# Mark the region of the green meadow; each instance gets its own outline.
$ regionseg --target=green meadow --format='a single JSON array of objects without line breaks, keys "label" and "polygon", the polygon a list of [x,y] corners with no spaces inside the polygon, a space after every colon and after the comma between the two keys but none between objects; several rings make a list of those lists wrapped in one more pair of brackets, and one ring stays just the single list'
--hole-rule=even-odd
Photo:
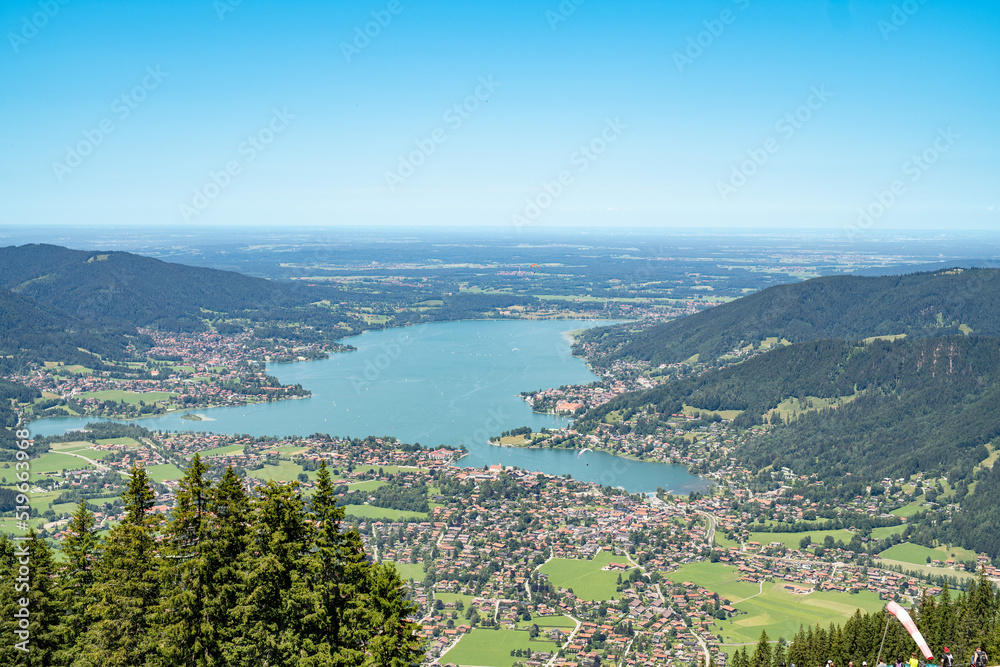
[{"label": "green meadow", "polygon": [[534,652],[553,652],[559,647],[551,641],[541,639],[531,640],[526,630],[499,629],[495,630],[478,628],[463,636],[456,646],[439,659],[440,664],[454,663],[461,666],[510,667],[516,661],[525,659],[511,656],[511,651],[517,649],[529,649]]},{"label": "green meadow", "polygon": [[421,563],[414,564],[402,562],[385,561],[394,565],[400,577],[404,582],[410,579],[417,581],[423,581],[425,577],[424,565]]},{"label": "green meadow", "polygon": [[159,464],[146,467],[146,472],[151,480],[162,483],[162,482],[181,479],[184,473],[173,464],[168,463],[166,464]]},{"label": "green meadow", "polygon": [[130,437],[118,437],[116,438],[108,438],[96,440],[97,444],[105,445],[109,444],[126,445],[136,445],[140,444],[138,441]]},{"label": "green meadow", "polygon": [[739,581],[741,576],[735,567],[721,563],[712,563],[703,561],[685,565],[674,572],[669,572],[664,575],[675,583],[689,582],[718,593],[729,600],[732,605],[742,612],[724,621],[716,621],[714,628],[726,644],[755,643],[759,638],[762,629],[773,639],[780,637],[791,638],[800,626],[819,623],[826,625],[831,621],[842,623],[858,608],[868,611],[877,611],[883,604],[875,593],[867,591],[855,594],[826,591],[815,591],[804,596],[783,589],[784,582],[765,582],[761,584]]},{"label": "green meadow", "polygon": [[689,582],[715,592],[733,601],[742,599],[759,593],[759,585],[754,583],[739,581],[742,576],[736,567],[720,563],[712,563],[705,560],[684,565],[674,571],[665,573],[664,576],[675,583]]},{"label": "green meadow", "polygon": [[804,595],[791,592],[783,589],[783,582],[774,583],[764,582],[762,593],[734,604],[742,613],[715,623],[716,631],[726,644],[758,641],[761,630],[766,630],[769,637],[790,639],[801,626],[820,624],[825,626],[832,622],[842,624],[859,608],[867,612],[877,612],[884,604],[875,592],[867,591],[855,594],[827,591],[815,591]]},{"label": "green meadow", "polygon": [[975,560],[977,556],[975,552],[959,547],[947,547],[943,545],[933,548],[907,542],[904,542],[893,546],[879,554],[880,558],[920,565],[927,565],[927,559],[944,561],[950,559],[960,561]]},{"label": "green meadow", "polygon": [[553,585],[561,588],[572,589],[576,596],[585,600],[609,600],[615,597],[619,572],[601,570],[611,562],[626,562],[625,556],[615,556],[605,551],[600,551],[592,560],[555,558],[540,568],[540,572],[546,574]]},{"label": "green meadow", "polygon": [[529,628],[534,624],[539,626],[539,628],[566,628],[570,629],[574,628],[576,624],[573,619],[563,615],[554,615],[550,616],[534,616],[532,620],[526,621],[522,620],[517,622],[516,627],[521,628]]},{"label": "green meadow", "polygon": [[357,518],[386,519],[391,521],[395,521],[405,519],[413,519],[426,520],[428,516],[426,513],[388,508],[382,508],[370,505],[345,505],[346,514]]},{"label": "green meadow", "polygon": [[254,470],[247,470],[247,476],[263,480],[288,481],[293,481],[297,479],[297,475],[303,471],[301,466],[290,461],[279,461],[278,465],[265,465],[261,468]]},{"label": "green meadow", "polygon": [[78,470],[82,469],[93,468],[93,466],[82,458],[61,452],[49,452],[39,457],[30,461],[30,470],[33,475],[46,473],[59,472],[63,470]]},{"label": "green meadow", "polygon": [[780,542],[789,548],[798,549],[801,541],[805,536],[810,536],[812,543],[822,545],[827,535],[832,536],[835,542],[840,540],[847,544],[852,540],[853,533],[845,529],[821,530],[794,533],[778,532],[755,532],[750,534],[749,540],[759,542],[763,547],[773,542]]}]

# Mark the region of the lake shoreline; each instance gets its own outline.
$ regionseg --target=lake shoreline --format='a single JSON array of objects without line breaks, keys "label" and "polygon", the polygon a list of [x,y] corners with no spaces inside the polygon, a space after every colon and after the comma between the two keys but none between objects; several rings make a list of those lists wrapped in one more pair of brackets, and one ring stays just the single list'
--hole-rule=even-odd
[{"label": "lake shoreline", "polygon": [[[599,451],[578,462],[575,451],[555,448],[504,447],[497,450],[488,445],[489,437],[515,427],[557,430],[572,425],[572,417],[535,413],[518,393],[525,387],[554,387],[587,383],[599,380],[586,359],[566,354],[569,333],[614,322],[610,320],[536,320],[510,319],[434,323],[414,335],[413,326],[366,332],[344,340],[356,347],[352,354],[335,354],[312,363],[269,365],[268,370],[284,385],[298,384],[311,390],[310,401],[272,401],[211,408],[203,407],[128,420],[88,417],[44,419],[29,425],[35,435],[54,435],[83,428],[87,423],[107,421],[130,422],[155,431],[217,433],[272,437],[326,433],[336,437],[391,437],[432,450],[440,446],[467,447],[459,466],[473,468],[497,464],[615,486],[624,486],[631,492],[650,492],[659,487],[682,490],[706,488],[707,481],[677,464],[637,459]],[[191,418],[190,414],[200,414],[201,422]]]}]

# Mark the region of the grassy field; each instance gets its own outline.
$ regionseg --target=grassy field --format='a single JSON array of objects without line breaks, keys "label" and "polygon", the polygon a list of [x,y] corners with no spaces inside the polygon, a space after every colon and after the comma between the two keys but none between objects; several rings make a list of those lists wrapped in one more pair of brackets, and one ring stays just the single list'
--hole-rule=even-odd
[{"label": "grassy field", "polygon": [[780,542],[789,548],[798,549],[803,536],[811,536],[812,543],[822,545],[826,536],[831,535],[835,542],[841,540],[846,544],[851,541],[854,534],[844,528],[836,530],[820,530],[794,533],[778,532],[755,532],[750,534],[749,540],[759,542],[763,547],[772,542]]},{"label": "grassy field", "polygon": [[673,572],[664,573],[666,577],[676,583],[690,582],[716,592],[732,601],[740,600],[759,593],[759,585],[751,583],[739,581],[741,575],[735,567],[721,563],[712,563],[705,561],[700,561],[684,565]]},{"label": "grassy field", "polygon": [[439,659],[440,664],[454,663],[461,666],[510,667],[516,661],[524,659],[509,655],[515,649],[551,652],[558,648],[553,642],[539,639],[531,641],[526,630],[517,630],[501,629],[497,630],[476,628],[463,637],[455,647]]},{"label": "grassy field", "polygon": [[219,447],[199,452],[202,458],[237,453],[242,454],[243,452],[244,446],[240,444],[235,444],[233,445]]},{"label": "grassy field", "polygon": [[601,570],[610,562],[626,562],[625,556],[616,557],[603,550],[591,560],[569,559],[555,558],[540,568],[541,572],[547,575],[554,586],[571,589],[577,597],[586,600],[608,600],[613,598],[616,592],[618,572]]},{"label": "grassy field", "polygon": [[90,447],[82,447],[69,450],[63,450],[68,454],[77,454],[86,458],[99,461],[112,456],[115,452],[108,450],[97,450]]},{"label": "grassy field", "polygon": [[146,469],[148,475],[151,480],[162,483],[169,480],[177,480],[183,477],[183,472],[174,465],[168,463],[149,466]]},{"label": "grassy field", "polygon": [[804,401],[796,397],[788,398],[782,401],[772,412],[777,412],[783,420],[793,420],[804,414],[832,407],[839,407],[854,400],[860,394],[831,398],[825,398],[806,396]]},{"label": "grassy field", "polygon": [[891,514],[902,517],[909,517],[926,508],[923,508],[924,496],[919,496],[918,498],[908,504],[890,512]]},{"label": "grassy field", "polygon": [[[52,504],[51,507],[57,514],[71,514],[77,509],[77,503],[71,502],[67,503]],[[118,496],[103,496],[105,497],[90,498],[86,499],[86,503],[99,506],[107,502],[112,502],[120,497]]]},{"label": "grassy field", "polygon": [[44,363],[46,368],[50,368],[59,369],[55,372],[59,372],[73,374],[92,374],[93,370],[78,364],[66,366],[61,362],[56,362],[48,361]]},{"label": "grassy field", "polygon": [[50,451],[54,451],[77,450],[91,447],[93,443],[81,440],[80,441],[60,442],[50,444]]},{"label": "grassy field", "polygon": [[876,594],[866,591],[856,595],[825,591],[801,595],[782,590],[783,582],[764,582],[763,585],[739,581],[740,575],[736,568],[722,563],[696,562],[684,566],[673,572],[666,573],[666,577],[675,582],[690,582],[720,594],[730,600],[736,608],[743,612],[725,621],[716,622],[715,631],[723,637],[724,643],[756,642],[763,628],[773,640],[779,637],[791,638],[800,626],[819,623],[826,625],[831,621],[842,622],[858,608],[868,611],[877,611],[883,604]]},{"label": "grassy field", "polygon": [[148,404],[169,399],[178,394],[171,392],[145,392],[141,393],[119,390],[104,390],[93,392],[82,392],[77,395],[82,398],[88,398],[92,397],[104,401],[113,401],[118,402],[123,401],[128,404],[138,405],[142,401]]},{"label": "grassy field", "polygon": [[684,404],[682,407],[682,413],[687,416],[692,417],[697,413],[706,416],[717,415],[722,419],[730,420],[741,414],[742,410],[732,410],[710,411]]},{"label": "grassy field", "polygon": [[537,624],[541,628],[569,628],[571,629],[575,627],[575,622],[569,617],[562,615],[554,615],[552,616],[535,616],[531,621],[521,621],[517,622],[516,627],[521,628],[530,628],[533,624]]},{"label": "grassy field", "polygon": [[426,513],[411,511],[377,507],[369,505],[345,505],[346,514],[360,518],[385,519],[394,521],[404,519],[404,518],[425,520],[429,517]]},{"label": "grassy field", "polygon": [[82,459],[65,453],[57,452],[49,452],[36,459],[31,460],[30,465],[31,474],[38,474],[54,472],[58,472],[64,469],[69,470],[77,470],[81,469],[92,468],[93,466]]},{"label": "grassy field", "polygon": [[745,613],[734,616],[729,620],[715,622],[716,631],[723,639],[723,643],[756,642],[759,638],[761,630],[766,630],[770,638],[791,638],[800,626],[820,624],[825,626],[831,622],[842,623],[859,608],[867,612],[880,610],[884,604],[874,592],[866,591],[855,595],[828,591],[818,591],[804,595],[788,592],[782,588],[782,583],[765,582],[761,594],[734,604],[736,608]]},{"label": "grassy field", "polygon": [[109,444],[124,445],[136,445],[140,444],[138,441],[130,437],[118,437],[116,438],[108,438],[96,440],[97,444],[105,445]]},{"label": "grassy field", "polygon": [[970,579],[974,577],[973,574],[959,570],[954,570],[950,568],[940,567],[934,567],[924,564],[915,564],[889,559],[876,559],[876,563],[880,566],[896,566],[901,567],[904,571],[908,570],[931,576],[938,576],[955,577],[960,580]]},{"label": "grassy field", "polygon": [[738,547],[741,545],[736,541],[728,538],[720,532],[716,531],[713,538],[715,546],[725,549],[732,547]]},{"label": "grassy field", "polygon": [[977,556],[975,552],[959,547],[953,547],[939,546],[935,548],[930,548],[916,544],[905,542],[893,546],[879,554],[881,558],[919,565],[927,565],[927,558],[943,561],[953,559],[960,561],[975,560]]},{"label": "grassy field", "polygon": [[370,491],[385,485],[387,483],[382,480],[369,480],[365,481],[347,484],[349,491]]},{"label": "grassy field", "polygon": [[526,443],[527,439],[524,435],[518,435],[516,436],[505,436],[500,438],[499,443],[505,445],[521,445]]},{"label": "grassy field", "polygon": [[280,454],[285,455],[291,455],[301,453],[306,451],[309,448],[295,445],[283,445],[272,449],[267,451],[276,451]]},{"label": "grassy field", "polygon": [[906,525],[899,525],[897,526],[889,526],[876,528],[872,530],[872,537],[879,539],[884,539],[893,535],[900,534],[905,530]]},{"label": "grassy field", "polygon": [[280,461],[278,465],[266,465],[259,469],[247,471],[247,476],[263,480],[288,481],[296,480],[299,473],[303,471],[300,465],[287,461]]},{"label": "grassy field", "polygon": [[421,581],[425,578],[424,563],[413,564],[406,562],[401,562],[385,561],[391,562],[399,573],[400,577],[404,582],[410,579],[417,581]]}]

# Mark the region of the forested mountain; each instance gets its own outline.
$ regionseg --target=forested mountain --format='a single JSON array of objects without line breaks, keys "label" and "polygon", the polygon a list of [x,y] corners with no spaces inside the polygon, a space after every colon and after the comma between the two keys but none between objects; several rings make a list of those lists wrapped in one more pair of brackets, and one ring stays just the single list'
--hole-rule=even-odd
[{"label": "forested mountain", "polygon": [[580,337],[581,342],[595,342],[607,352],[597,363],[621,359],[645,360],[655,364],[681,362],[698,353],[700,362],[708,362],[746,345],[757,345],[769,337],[795,342],[832,338],[855,340],[876,336],[903,334],[912,337],[946,336],[971,331],[979,335],[1000,336],[1000,273],[997,269],[958,269],[930,273],[873,277],[847,276],[822,277],[798,283],[775,286],[737,300],[633,334],[628,333],[629,325],[589,330]]},{"label": "forested mountain", "polygon": [[[963,500],[973,479],[974,468],[989,455],[985,445],[1000,434],[1000,341],[970,335],[928,339],[879,340],[864,344],[829,339],[798,344],[758,355],[742,363],[648,390],[624,395],[583,415],[575,426],[580,431],[594,430],[612,411],[622,411],[624,418],[644,410],[652,419],[665,419],[685,404],[707,410],[742,410],[734,423],[748,427],[759,423],[786,398],[808,400],[853,397],[838,407],[816,408],[750,439],[736,449],[735,455],[752,470],[792,469],[796,475],[809,474],[850,497],[885,478],[906,478],[919,471],[930,477],[945,476],[956,488],[955,501]],[[980,527],[954,535],[955,542],[996,555],[998,545],[993,537],[1000,532],[1000,515],[986,503],[970,520]]]},{"label": "forested mountain", "polygon": [[297,306],[318,298],[308,296],[302,287],[290,282],[276,282],[232,272],[170,263],[125,252],[101,252],[73,250],[53,245],[34,244],[17,247],[12,246],[0,249],[0,285],[39,302],[56,307],[84,321],[103,325],[126,323],[132,326],[157,326],[171,330],[193,325],[200,328],[204,311],[223,313]]},{"label": "forested mountain", "polygon": [[19,371],[20,352],[28,351],[27,358],[59,359],[71,364],[93,359],[88,353],[81,352],[80,348],[111,358],[118,358],[129,341],[140,342],[142,337],[137,335],[134,328],[118,323],[97,324],[88,322],[57,307],[38,302],[0,287],[0,373],[4,374]]},{"label": "forested mountain", "polygon": [[754,357],[746,362],[638,393],[626,394],[580,417],[576,428],[590,431],[611,411],[646,409],[647,405],[663,416],[678,411],[683,403],[705,410],[742,410],[734,422],[742,427],[761,423],[766,414],[788,398],[856,397],[840,407],[813,410],[757,439],[740,454],[757,469],[786,466],[798,473],[816,473],[822,478],[838,478],[847,473],[875,482],[885,477],[906,477],[920,470],[928,474],[947,474],[954,482],[966,478],[974,465],[986,457],[985,443],[1000,435],[1000,411],[994,409],[1000,399],[1000,343],[993,339],[963,336],[934,339],[875,341],[865,344],[828,340],[797,344]]}]

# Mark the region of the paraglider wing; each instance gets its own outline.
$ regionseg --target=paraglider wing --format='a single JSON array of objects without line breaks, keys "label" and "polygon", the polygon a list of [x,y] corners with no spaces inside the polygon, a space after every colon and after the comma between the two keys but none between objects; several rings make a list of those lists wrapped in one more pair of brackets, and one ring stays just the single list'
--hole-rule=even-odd
[{"label": "paraglider wing", "polygon": [[588,448],[584,448],[578,452],[578,460],[581,458],[584,452],[593,451],[592,449]]},{"label": "paraglider wing", "polygon": [[914,640],[927,660],[933,659],[933,655],[922,635],[909,615],[903,608],[894,601],[890,601],[886,606],[887,611],[899,620]]}]

